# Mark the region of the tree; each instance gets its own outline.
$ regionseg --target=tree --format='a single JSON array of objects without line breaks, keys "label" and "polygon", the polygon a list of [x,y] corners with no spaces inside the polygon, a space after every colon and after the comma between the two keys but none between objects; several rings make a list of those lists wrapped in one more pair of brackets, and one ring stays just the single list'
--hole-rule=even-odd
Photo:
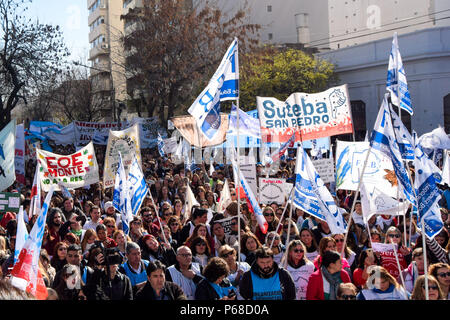
[{"label": "tree", "polygon": [[61,72],[63,65],[63,59],[69,55],[62,39],[62,34],[58,26],[53,26],[27,20],[23,14],[27,9],[24,5],[32,1],[18,0],[0,0],[0,30],[1,34],[0,49],[0,129],[11,121],[11,113],[20,101],[27,103],[27,96],[37,96],[36,88],[43,83],[47,83],[53,74]]},{"label": "tree", "polygon": [[189,5],[189,1],[183,0],[164,1],[150,0],[143,0],[143,6],[130,11],[122,17],[125,23],[125,34],[122,39],[126,54],[125,65],[128,82],[128,93],[135,101],[138,113],[144,108],[150,117],[157,110],[163,123],[167,123],[164,118],[164,106],[168,106],[168,118],[172,117],[176,111],[181,112],[185,111],[195,99],[212,76],[227,48],[236,36],[239,41],[239,52],[245,52],[255,47],[259,42],[254,38],[260,26],[245,23],[246,8],[239,9],[228,18],[220,9],[208,2],[203,3],[194,8]]},{"label": "tree", "polygon": [[314,57],[300,50],[294,49],[279,49],[272,47],[265,47],[253,53],[247,54],[242,60],[246,62],[241,65],[240,100],[243,109],[254,109],[256,104],[256,96],[274,97],[282,101],[286,100],[291,93],[298,92],[314,93],[325,90],[337,83],[337,77],[334,71],[334,65],[326,61]]}]

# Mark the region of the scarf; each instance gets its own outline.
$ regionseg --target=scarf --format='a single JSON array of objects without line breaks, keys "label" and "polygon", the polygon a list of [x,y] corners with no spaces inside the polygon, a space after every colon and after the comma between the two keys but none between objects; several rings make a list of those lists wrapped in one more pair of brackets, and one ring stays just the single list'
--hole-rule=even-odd
[{"label": "scarf", "polygon": [[338,287],[339,285],[342,281],[340,275],[340,271],[333,274],[329,273],[329,271],[323,266],[322,265],[321,270],[321,271],[326,280],[329,282],[330,286],[330,295],[329,299],[332,300],[336,300],[336,296]]}]

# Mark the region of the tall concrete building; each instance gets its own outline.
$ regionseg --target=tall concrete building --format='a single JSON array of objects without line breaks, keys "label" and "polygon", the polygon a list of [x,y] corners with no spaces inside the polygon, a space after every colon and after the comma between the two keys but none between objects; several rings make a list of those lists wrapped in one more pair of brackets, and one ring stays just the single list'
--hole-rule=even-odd
[{"label": "tall concrete building", "polygon": [[119,38],[123,36],[124,28],[123,22],[120,18],[123,12],[123,0],[87,0],[87,7],[89,11],[88,20],[88,24],[90,28],[89,37],[90,48],[89,55],[89,60],[91,64],[91,72],[90,76],[94,87],[95,98],[104,100],[104,115],[106,119],[116,120],[120,103],[126,100],[126,81],[124,75],[124,59],[123,50],[120,44]]}]

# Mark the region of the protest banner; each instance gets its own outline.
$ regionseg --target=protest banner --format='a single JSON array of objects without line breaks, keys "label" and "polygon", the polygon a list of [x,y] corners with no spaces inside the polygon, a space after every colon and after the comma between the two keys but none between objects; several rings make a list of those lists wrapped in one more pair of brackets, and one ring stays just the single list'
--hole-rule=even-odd
[{"label": "protest banner", "polygon": [[0,191],[4,190],[10,186],[15,182],[16,175],[15,174],[15,164],[14,157],[15,153],[16,125],[16,120],[12,119],[0,132]]},{"label": "protest banner", "polygon": [[219,222],[222,226],[224,228],[224,232],[226,235],[230,235],[232,231],[232,229],[231,224],[234,217],[229,217],[219,220],[218,220],[214,222]]},{"label": "protest banner", "polygon": [[[364,161],[370,146],[368,142],[349,142],[337,140],[336,153],[336,189],[351,190],[356,191],[358,186],[360,173],[363,172]],[[366,186],[375,186],[381,190],[387,195],[392,197],[397,198],[397,188],[396,184],[392,179],[395,175],[391,159],[383,153],[372,148],[364,173],[363,181]]]},{"label": "protest banner", "polygon": [[177,138],[175,137],[170,137],[172,138],[163,139],[164,144],[163,151],[167,154],[171,153],[175,153],[176,150],[178,145],[177,142]]},{"label": "protest banner", "polygon": [[15,168],[16,180],[21,183],[25,185],[25,143],[24,124],[20,124],[16,126],[16,131],[15,154],[15,159],[14,157],[15,164]]},{"label": "protest banner", "polygon": [[82,148],[75,153],[68,155],[61,155],[38,149],[36,151],[39,169],[39,174],[42,190],[46,192],[50,191],[50,186],[55,185],[54,191],[61,191],[60,184],[67,188],[78,188],[99,182],[99,169],[95,155],[94,147],[92,141],[88,145]]},{"label": "protest banner", "polygon": [[297,141],[309,140],[353,132],[350,103],[348,94],[347,85],[334,87],[322,92],[313,94],[303,93],[293,93],[284,102],[272,97],[257,97],[257,106],[260,120],[262,137],[265,142],[268,136],[282,142],[287,141],[295,131]]},{"label": "protest banner", "polygon": [[258,188],[256,174],[256,161],[253,155],[245,156],[240,155],[242,156],[239,157],[240,161],[240,170],[241,172],[244,176],[252,191],[254,195],[258,195]]},{"label": "protest banner", "polygon": [[275,202],[279,204],[284,204],[286,195],[285,179],[272,178],[259,178],[259,199],[260,203],[267,204],[271,204],[269,203]]},{"label": "protest banner", "polygon": [[96,138],[94,142],[95,144],[106,145],[108,137],[109,130],[119,130],[126,127],[126,122],[118,123],[120,122],[94,122],[74,121],[75,141],[77,141],[78,146],[83,146],[90,142],[94,140],[94,135]]},{"label": "protest banner", "polygon": [[14,212],[18,213],[20,208],[20,193],[19,193],[0,192],[0,212]]},{"label": "protest banner", "polygon": [[110,131],[109,134],[107,147],[105,156],[103,180],[104,188],[114,187],[115,177],[119,162],[119,151],[121,155],[126,174],[127,176],[135,154],[140,166],[141,166],[141,156],[138,124],[133,125],[133,126],[121,131]]},{"label": "protest banner", "polygon": [[326,158],[322,159],[312,160],[312,162],[317,172],[321,178],[324,183],[329,183],[335,181],[334,163],[334,159],[332,158]]},{"label": "protest banner", "polygon": [[131,122],[130,126],[137,124],[139,125],[139,137],[141,148],[152,148],[156,146],[158,135],[159,132],[162,138],[167,138],[167,133],[164,127],[160,125],[160,122],[158,117],[143,118],[135,117]]}]

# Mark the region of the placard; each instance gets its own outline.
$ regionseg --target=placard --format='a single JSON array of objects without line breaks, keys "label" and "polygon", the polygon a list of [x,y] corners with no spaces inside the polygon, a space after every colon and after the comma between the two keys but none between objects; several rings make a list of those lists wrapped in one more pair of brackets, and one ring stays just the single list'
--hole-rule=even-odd
[{"label": "placard", "polygon": [[272,178],[259,178],[259,199],[260,203],[267,204],[271,204],[269,203],[275,202],[279,204],[284,204],[286,195],[285,179]]},{"label": "placard", "polygon": [[0,211],[3,212],[14,212],[18,213],[19,212],[20,204],[20,193],[16,193],[0,192]]},{"label": "placard", "polygon": [[335,181],[334,160],[333,158],[326,158],[322,159],[312,160],[312,162],[317,172],[321,178],[324,183],[329,183]]}]

